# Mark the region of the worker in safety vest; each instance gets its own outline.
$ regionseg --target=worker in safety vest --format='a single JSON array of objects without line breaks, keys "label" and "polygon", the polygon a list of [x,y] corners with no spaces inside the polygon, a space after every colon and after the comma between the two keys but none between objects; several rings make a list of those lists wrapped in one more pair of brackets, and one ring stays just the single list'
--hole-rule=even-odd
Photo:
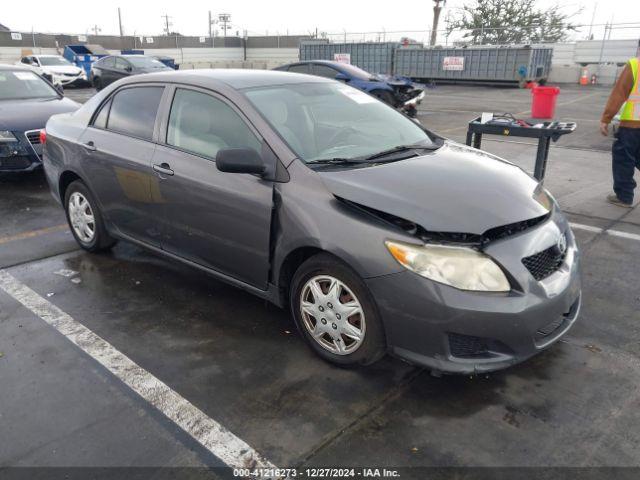
[{"label": "worker in safety vest", "polygon": [[636,183],[633,177],[636,168],[640,170],[640,41],[637,56],[628,61],[611,93],[601,119],[600,130],[603,135],[608,136],[608,126],[621,107],[620,124],[612,150],[613,189],[615,193],[607,196],[607,201],[616,205],[632,209]]}]

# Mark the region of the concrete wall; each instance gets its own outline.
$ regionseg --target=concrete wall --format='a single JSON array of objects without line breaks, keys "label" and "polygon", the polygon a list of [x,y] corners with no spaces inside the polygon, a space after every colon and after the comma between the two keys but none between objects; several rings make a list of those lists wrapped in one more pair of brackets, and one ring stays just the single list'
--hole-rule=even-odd
[{"label": "concrete wall", "polygon": [[[271,68],[298,60],[298,48],[292,48],[240,48],[211,47],[207,48],[144,48],[145,54],[168,56],[175,59],[178,64],[183,68]],[[0,47],[0,63],[14,64],[25,54],[55,54],[60,52],[55,48],[36,48],[28,47]],[[108,53],[119,54],[120,50],[110,49]]]}]

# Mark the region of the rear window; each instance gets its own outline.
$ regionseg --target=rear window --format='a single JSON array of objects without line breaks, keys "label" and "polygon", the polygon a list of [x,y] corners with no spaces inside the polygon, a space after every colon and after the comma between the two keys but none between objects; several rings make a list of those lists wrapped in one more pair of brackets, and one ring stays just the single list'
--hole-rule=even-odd
[{"label": "rear window", "polygon": [[135,87],[125,89],[117,92],[111,101],[111,106],[107,123],[107,129],[117,132],[141,138],[147,140],[152,139],[156,116],[164,88],[162,87]]}]

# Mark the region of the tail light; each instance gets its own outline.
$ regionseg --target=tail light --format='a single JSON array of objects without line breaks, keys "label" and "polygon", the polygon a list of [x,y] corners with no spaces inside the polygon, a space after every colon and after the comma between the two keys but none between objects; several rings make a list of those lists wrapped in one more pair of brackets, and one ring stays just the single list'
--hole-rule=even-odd
[{"label": "tail light", "polygon": [[39,134],[39,139],[41,144],[45,144],[46,142],[47,137],[46,130],[44,129],[42,129]]}]

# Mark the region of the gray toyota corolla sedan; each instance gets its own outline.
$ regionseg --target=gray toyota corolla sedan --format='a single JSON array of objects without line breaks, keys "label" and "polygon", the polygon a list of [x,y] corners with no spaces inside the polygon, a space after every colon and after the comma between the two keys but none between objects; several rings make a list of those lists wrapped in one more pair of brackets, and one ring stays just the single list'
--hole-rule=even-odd
[{"label": "gray toyota corolla sedan", "polygon": [[64,205],[72,232],[81,247],[93,253],[110,247],[120,238],[190,265],[290,310],[303,337],[320,357],[341,365],[370,364],[388,352],[436,371],[466,373],[501,369],[536,354],[559,339],[575,323],[580,307],[579,255],[573,235],[557,204],[541,185],[516,166],[504,160],[439,137],[373,97],[334,80],[277,71],[196,70],[136,76],[110,85],[73,114],[53,116],[47,125],[44,166],[54,197]]}]

